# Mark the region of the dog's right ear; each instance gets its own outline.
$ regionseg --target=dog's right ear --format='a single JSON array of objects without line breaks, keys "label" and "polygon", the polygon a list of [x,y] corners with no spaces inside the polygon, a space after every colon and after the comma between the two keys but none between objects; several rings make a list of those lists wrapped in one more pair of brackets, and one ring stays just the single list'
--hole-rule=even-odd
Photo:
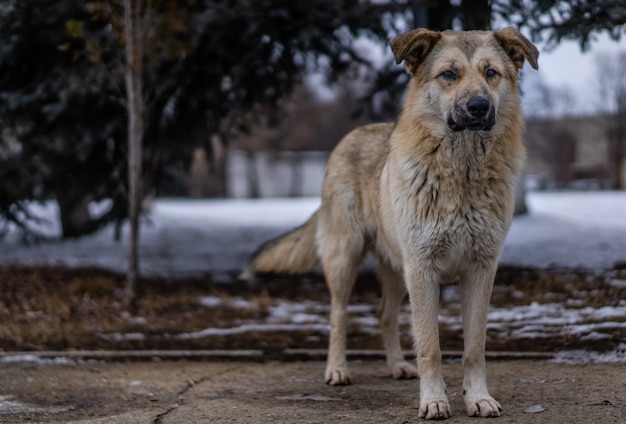
[{"label": "dog's right ear", "polygon": [[399,64],[404,60],[407,71],[413,76],[420,65],[432,49],[436,43],[441,37],[441,33],[426,29],[420,28],[409,31],[398,36],[391,41],[390,45],[397,64]]}]

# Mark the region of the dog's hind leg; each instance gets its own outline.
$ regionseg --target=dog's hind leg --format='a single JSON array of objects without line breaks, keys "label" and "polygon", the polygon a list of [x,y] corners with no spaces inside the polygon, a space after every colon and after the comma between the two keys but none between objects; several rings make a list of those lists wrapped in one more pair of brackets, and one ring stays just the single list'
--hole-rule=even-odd
[{"label": "dog's hind leg", "polygon": [[495,265],[484,268],[480,267],[467,272],[461,279],[461,293],[462,315],[464,338],[464,352],[463,356],[464,376],[463,387],[464,399],[468,416],[497,417],[501,415],[501,406],[488,392],[486,378],[485,348],[487,313],[492,290],[496,266]]},{"label": "dog's hind leg", "polygon": [[417,368],[406,361],[402,352],[398,331],[398,312],[406,291],[402,276],[392,268],[383,260],[379,258],[378,263],[377,274],[382,286],[382,299],[379,313],[380,317],[381,332],[386,352],[387,363],[390,369],[392,376],[397,379],[408,379],[417,377]]},{"label": "dog's hind leg", "polygon": [[320,251],[321,260],[331,299],[329,347],[325,375],[325,382],[330,385],[351,385],[351,378],[348,370],[346,356],[347,334],[347,307],[358,269],[364,254],[364,245],[361,237],[353,237],[349,234],[335,232],[330,234],[321,241]]}]

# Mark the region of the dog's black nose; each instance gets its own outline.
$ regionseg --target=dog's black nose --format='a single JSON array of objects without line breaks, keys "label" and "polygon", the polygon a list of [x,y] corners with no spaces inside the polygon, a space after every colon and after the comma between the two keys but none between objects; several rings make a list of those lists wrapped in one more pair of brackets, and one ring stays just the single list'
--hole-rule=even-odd
[{"label": "dog's black nose", "polygon": [[468,101],[467,106],[467,110],[469,114],[475,118],[481,118],[485,117],[488,113],[490,108],[490,103],[485,97],[473,97]]}]

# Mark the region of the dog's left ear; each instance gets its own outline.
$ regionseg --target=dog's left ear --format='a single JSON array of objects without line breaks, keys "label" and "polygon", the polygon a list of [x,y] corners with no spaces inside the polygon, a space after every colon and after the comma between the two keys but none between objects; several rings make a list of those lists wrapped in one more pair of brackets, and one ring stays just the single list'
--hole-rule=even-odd
[{"label": "dog's left ear", "polygon": [[503,48],[518,69],[522,68],[524,63],[525,58],[534,69],[538,69],[538,65],[537,61],[539,54],[538,49],[525,37],[515,29],[512,27],[508,27],[494,32],[493,36]]},{"label": "dog's left ear", "polygon": [[398,36],[391,41],[390,45],[397,64],[399,64],[404,60],[407,71],[413,76],[419,66],[430,52],[436,43],[441,37],[441,33],[421,28],[409,31]]}]

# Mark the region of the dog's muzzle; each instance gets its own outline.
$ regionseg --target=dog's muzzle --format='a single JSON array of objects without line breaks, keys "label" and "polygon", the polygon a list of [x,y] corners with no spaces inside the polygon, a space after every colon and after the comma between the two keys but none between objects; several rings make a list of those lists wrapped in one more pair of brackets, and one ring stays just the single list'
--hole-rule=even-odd
[{"label": "dog's muzzle", "polygon": [[491,129],[495,123],[495,111],[491,103],[486,97],[476,96],[470,99],[458,112],[456,118],[453,116],[448,117],[448,126],[454,131],[461,131],[467,129],[473,131],[486,131]]}]

